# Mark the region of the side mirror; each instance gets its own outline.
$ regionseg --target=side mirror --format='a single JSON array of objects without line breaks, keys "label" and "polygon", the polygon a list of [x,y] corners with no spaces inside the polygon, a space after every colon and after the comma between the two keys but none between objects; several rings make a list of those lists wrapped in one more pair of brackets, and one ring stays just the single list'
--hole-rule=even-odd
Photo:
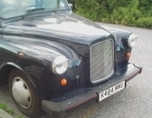
[{"label": "side mirror", "polygon": [[69,5],[69,7],[73,8],[73,4],[71,3],[67,4]]}]

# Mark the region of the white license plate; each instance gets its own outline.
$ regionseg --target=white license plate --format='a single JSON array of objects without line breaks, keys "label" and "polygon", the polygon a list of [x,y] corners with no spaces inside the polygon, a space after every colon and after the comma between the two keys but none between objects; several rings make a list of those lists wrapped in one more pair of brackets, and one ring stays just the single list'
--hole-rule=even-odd
[{"label": "white license plate", "polygon": [[125,88],[125,81],[124,81],[116,85],[114,85],[114,86],[107,89],[100,93],[99,94],[99,102],[108,97],[120,91]]}]

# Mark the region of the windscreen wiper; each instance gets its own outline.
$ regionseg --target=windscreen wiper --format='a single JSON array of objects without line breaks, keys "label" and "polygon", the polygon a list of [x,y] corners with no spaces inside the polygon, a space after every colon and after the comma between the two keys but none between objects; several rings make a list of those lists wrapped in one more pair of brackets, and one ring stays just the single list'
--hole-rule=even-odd
[{"label": "windscreen wiper", "polygon": [[[30,13],[34,11],[43,10],[46,8],[44,7],[31,7],[27,9],[26,14],[24,14],[23,18],[24,18]],[[55,10],[52,11],[54,12],[55,14],[58,9],[59,9],[60,5],[60,0],[57,0],[57,5],[55,9]]]},{"label": "windscreen wiper", "polygon": [[42,7],[31,7],[27,9],[26,14],[24,14],[23,18],[24,18],[30,13],[34,11],[44,10],[46,8]]}]

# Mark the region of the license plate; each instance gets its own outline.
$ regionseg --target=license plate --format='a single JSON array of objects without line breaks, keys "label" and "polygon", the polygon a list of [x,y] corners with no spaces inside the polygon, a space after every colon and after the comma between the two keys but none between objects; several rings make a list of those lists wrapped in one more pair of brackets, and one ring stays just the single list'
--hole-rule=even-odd
[{"label": "license plate", "polygon": [[105,99],[110,96],[124,89],[125,87],[125,81],[124,81],[116,85],[114,85],[114,86],[107,89],[100,93],[99,94],[99,102],[103,100],[104,99]]}]

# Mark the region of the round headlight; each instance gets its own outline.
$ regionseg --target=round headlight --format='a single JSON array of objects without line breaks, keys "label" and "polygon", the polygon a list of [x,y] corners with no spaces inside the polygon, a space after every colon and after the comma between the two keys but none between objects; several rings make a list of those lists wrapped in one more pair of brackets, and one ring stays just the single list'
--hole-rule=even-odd
[{"label": "round headlight", "polygon": [[52,70],[54,74],[60,74],[58,75],[65,73],[67,71],[68,67],[68,59],[64,56],[58,56],[53,62],[52,66]]},{"label": "round headlight", "polygon": [[135,34],[131,34],[128,40],[128,45],[131,49],[132,48],[135,46],[137,40],[137,36]]}]

